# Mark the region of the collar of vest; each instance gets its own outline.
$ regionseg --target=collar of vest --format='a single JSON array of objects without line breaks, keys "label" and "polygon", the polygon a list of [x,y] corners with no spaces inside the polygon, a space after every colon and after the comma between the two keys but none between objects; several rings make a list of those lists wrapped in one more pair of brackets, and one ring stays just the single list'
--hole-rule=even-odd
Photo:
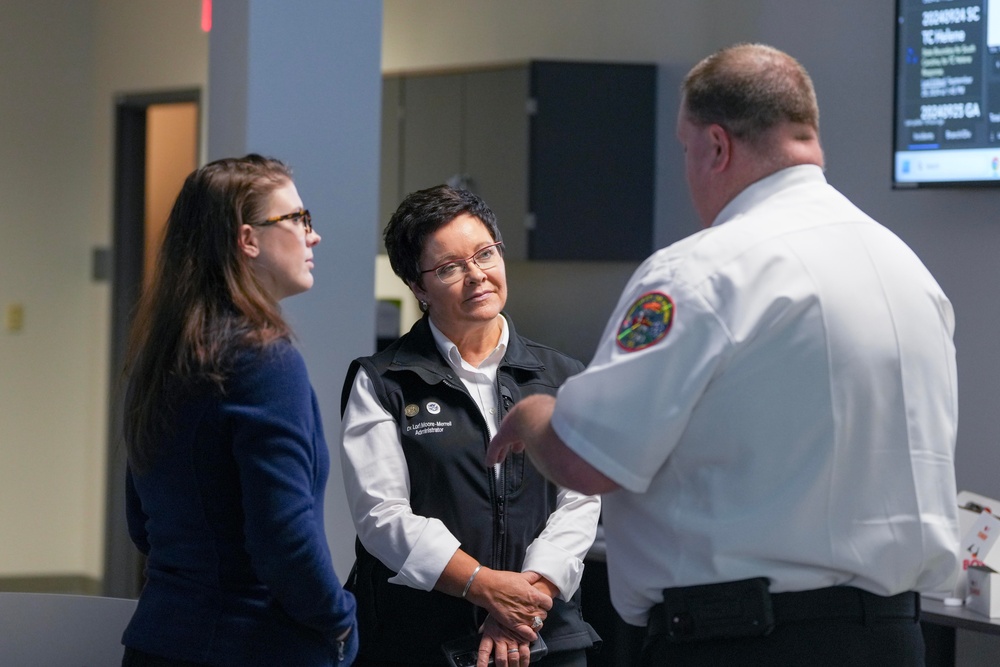
[{"label": "collar of vest", "polygon": [[[439,378],[451,376],[453,370],[441,354],[432,335],[426,313],[399,342],[393,353],[389,366],[389,370],[411,370],[423,376],[428,371]],[[500,364],[500,368],[509,367],[533,371],[542,371],[546,367],[517,334],[510,316],[504,315],[509,331],[509,339],[504,357]]]}]

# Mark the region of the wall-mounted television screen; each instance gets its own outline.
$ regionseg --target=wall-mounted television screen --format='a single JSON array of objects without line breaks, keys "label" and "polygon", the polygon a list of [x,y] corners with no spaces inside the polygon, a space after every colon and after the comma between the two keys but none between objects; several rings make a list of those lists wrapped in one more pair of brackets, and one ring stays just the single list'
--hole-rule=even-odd
[{"label": "wall-mounted television screen", "polygon": [[897,20],[895,46],[895,85],[893,186],[899,188],[937,186],[1000,185],[1000,0],[896,0]]}]

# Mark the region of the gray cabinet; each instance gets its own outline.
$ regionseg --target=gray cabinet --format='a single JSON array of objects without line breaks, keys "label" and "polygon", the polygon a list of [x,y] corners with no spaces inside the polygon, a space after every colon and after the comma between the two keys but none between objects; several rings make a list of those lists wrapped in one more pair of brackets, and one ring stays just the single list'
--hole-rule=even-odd
[{"label": "gray cabinet", "polygon": [[381,217],[383,226],[401,199],[409,192],[445,182],[466,187],[480,194],[496,212],[510,259],[555,260],[641,260],[653,250],[653,213],[655,133],[655,66],[647,65],[535,61],[527,64],[451,72],[384,76]]}]

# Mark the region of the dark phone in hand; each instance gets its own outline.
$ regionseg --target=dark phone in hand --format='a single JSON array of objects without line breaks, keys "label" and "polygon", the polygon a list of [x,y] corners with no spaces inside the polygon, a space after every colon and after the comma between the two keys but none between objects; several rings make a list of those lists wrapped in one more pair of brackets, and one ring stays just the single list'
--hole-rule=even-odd
[{"label": "dark phone in hand", "polygon": [[[451,667],[474,667],[477,659],[479,646],[481,638],[478,634],[448,641],[442,644],[442,649]],[[530,663],[533,664],[547,654],[548,650],[543,638],[539,634],[537,639],[529,645],[530,651]],[[495,662],[492,654],[487,664],[493,666]]]}]

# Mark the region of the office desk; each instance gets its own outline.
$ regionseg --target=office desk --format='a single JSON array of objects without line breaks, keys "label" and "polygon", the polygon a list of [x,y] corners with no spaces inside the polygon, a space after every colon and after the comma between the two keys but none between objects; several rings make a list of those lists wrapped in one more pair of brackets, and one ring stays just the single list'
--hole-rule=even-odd
[{"label": "office desk", "polygon": [[1000,635],[1000,618],[992,619],[967,609],[963,606],[946,606],[942,601],[928,598],[921,598],[921,622],[927,650],[926,667],[953,667],[955,663],[956,630],[961,629],[984,634]]}]

